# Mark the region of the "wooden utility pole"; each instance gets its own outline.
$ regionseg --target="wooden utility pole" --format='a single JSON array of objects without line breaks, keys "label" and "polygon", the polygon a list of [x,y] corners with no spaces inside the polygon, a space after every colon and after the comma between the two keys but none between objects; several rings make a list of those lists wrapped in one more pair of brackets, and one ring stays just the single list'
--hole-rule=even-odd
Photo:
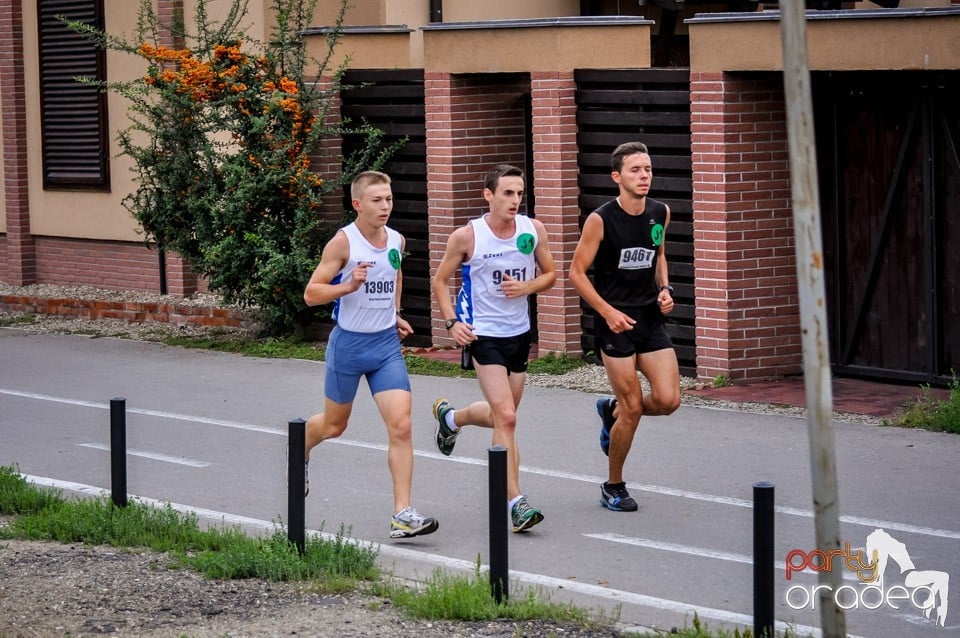
[{"label": "wooden utility pole", "polygon": [[[806,40],[805,5],[804,0],[783,0],[779,3],[792,194],[805,386],[817,548],[825,552],[839,548],[839,512],[837,488],[831,378],[819,199],[811,89]],[[845,617],[834,596],[842,584],[842,573],[839,567],[831,571],[819,573],[819,583],[828,587],[818,593],[823,638],[846,638]]]}]

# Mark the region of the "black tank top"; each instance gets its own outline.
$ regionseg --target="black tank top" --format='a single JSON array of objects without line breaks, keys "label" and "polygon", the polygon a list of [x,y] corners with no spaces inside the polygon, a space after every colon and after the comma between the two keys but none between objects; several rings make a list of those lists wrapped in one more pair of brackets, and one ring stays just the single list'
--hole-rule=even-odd
[{"label": "black tank top", "polygon": [[644,310],[655,304],[659,292],[655,277],[659,247],[664,239],[667,208],[663,203],[647,197],[644,213],[634,216],[623,210],[615,199],[599,207],[596,212],[602,218],[604,235],[594,261],[594,286],[603,299],[619,310],[626,312]]}]

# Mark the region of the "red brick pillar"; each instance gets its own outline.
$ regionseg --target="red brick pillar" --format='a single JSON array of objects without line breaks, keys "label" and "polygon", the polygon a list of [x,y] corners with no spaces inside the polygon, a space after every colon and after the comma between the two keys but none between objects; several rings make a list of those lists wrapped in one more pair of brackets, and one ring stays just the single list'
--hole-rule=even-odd
[{"label": "red brick pillar", "polygon": [[[529,89],[527,78],[516,75],[462,76],[428,71],[425,75],[425,106],[428,185],[427,183],[430,265],[431,276],[443,257],[447,240],[457,227],[487,211],[488,207],[483,197],[483,180],[485,172],[497,163],[509,163],[523,168],[524,156],[524,127],[523,95]],[[432,332],[435,344],[451,346],[454,341],[448,336],[434,299]],[[460,285],[458,278],[451,282],[450,291],[451,297]]]},{"label": "red brick pillar", "polygon": [[[464,194],[462,176],[454,162],[455,152],[453,147],[456,135],[452,101],[455,90],[455,82],[452,74],[425,72],[425,117],[427,168],[428,180],[427,185],[430,269],[431,277],[444,254],[447,240],[454,230],[468,219],[468,208],[463,205]],[[453,346],[453,341],[447,334],[435,299],[432,303],[432,330],[435,344]]]},{"label": "red brick pillar", "polygon": [[29,186],[25,92],[22,3],[14,0],[0,0],[0,86],[3,92],[4,116],[2,120],[3,178],[6,224],[5,259],[5,273],[0,272],[9,283],[16,285],[29,285],[37,282],[37,264],[35,244],[30,229]]},{"label": "red brick pillar", "polygon": [[691,116],[694,187],[694,235],[696,290],[696,333],[698,377],[708,380],[722,374],[733,380],[748,380],[800,373],[802,369],[786,124],[782,88],[776,80],[716,73],[692,73],[691,78]]},{"label": "red brick pillar", "polygon": [[[312,168],[325,180],[336,180],[341,174],[343,169],[340,158],[342,153],[343,139],[339,136],[325,135],[321,141],[317,154],[311,158]],[[334,80],[331,76],[322,76],[316,83],[317,90],[323,95],[329,94],[329,101],[327,111],[317,115],[323,118],[322,126],[334,127],[339,126],[341,119],[341,101],[339,92],[328,94],[335,89]],[[344,211],[343,190],[338,188],[325,195],[319,214],[330,223],[339,223],[342,219]]]},{"label": "red brick pillar", "polygon": [[175,253],[167,253],[165,257],[167,284],[167,293],[174,296],[186,297],[192,295],[198,291],[198,278],[193,272],[189,264],[179,255]]},{"label": "red brick pillar", "polygon": [[572,71],[531,73],[532,127],[536,218],[543,222],[549,234],[558,278],[552,289],[538,295],[539,353],[553,352],[580,354],[581,314],[579,297],[567,278],[574,250],[580,235],[578,197],[577,134],[575,95],[576,86]]}]

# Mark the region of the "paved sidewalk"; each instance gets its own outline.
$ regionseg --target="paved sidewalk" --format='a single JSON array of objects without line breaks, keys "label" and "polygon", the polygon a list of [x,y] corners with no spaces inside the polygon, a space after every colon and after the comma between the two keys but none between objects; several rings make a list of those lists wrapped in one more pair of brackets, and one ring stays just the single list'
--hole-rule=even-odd
[{"label": "paved sidewalk", "polygon": [[[923,392],[918,384],[904,385],[849,378],[834,378],[832,386],[834,412],[865,415],[883,419],[894,419],[906,404],[919,398]],[[766,403],[802,407],[806,407],[805,387],[803,376],[797,376],[774,380],[738,384],[716,388],[709,387],[689,391],[692,395],[734,402]],[[934,388],[930,390],[936,398],[949,398],[949,390]]]},{"label": "paved sidewalk", "polygon": [[[920,384],[899,384],[852,378],[836,378],[832,384],[834,412],[869,416],[881,419],[894,420],[906,403],[919,399],[922,393]],[[724,387],[706,387],[699,389],[684,390],[691,395],[737,403],[760,403],[798,407],[806,407],[804,377],[800,375],[772,380],[740,383]],[[456,348],[411,348],[407,351],[420,356],[450,362],[460,362],[460,350]],[[932,388],[933,396],[942,399],[949,398],[949,390]]]}]

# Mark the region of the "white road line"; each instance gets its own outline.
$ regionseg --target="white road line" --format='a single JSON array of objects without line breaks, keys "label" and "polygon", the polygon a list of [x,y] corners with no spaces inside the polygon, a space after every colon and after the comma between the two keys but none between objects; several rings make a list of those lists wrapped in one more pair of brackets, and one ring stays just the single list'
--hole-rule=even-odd
[{"label": "white road line", "polygon": [[[163,411],[139,409],[127,407],[128,413],[178,420],[282,436],[287,436],[286,429],[263,426]],[[873,528],[881,528],[920,535],[960,540],[960,531],[934,528],[879,519],[843,515],[838,519],[843,523]],[[631,489],[664,496],[671,496],[715,504],[752,509],[753,504],[751,500],[703,493],[662,486],[628,483]],[[109,403],[97,403],[0,388],[0,394],[100,409],[109,409]],[[603,482],[605,477],[572,473],[536,467],[521,465],[521,471],[530,474],[596,484]],[[434,452],[415,451],[416,456],[449,462],[481,466],[486,465],[486,460],[461,457],[446,457]],[[383,451],[387,450],[386,445],[339,438],[324,442]],[[784,506],[776,506],[775,511],[782,514],[813,519],[814,511]]]},{"label": "white road line", "polygon": [[[704,558],[753,565],[753,557],[745,554],[740,554],[699,547],[670,543],[641,538],[630,537],[612,533],[587,533],[582,536],[600,540],[657,550],[694,556],[700,558]],[[782,561],[775,561],[774,568],[782,571],[786,571],[786,563]],[[853,573],[844,571],[843,579],[854,581],[859,580]],[[808,569],[797,572],[813,575],[817,575],[815,571]]]},{"label": "white road line", "polygon": [[[688,615],[695,611],[700,618],[752,627],[754,616],[746,614],[708,607],[589,584],[528,572],[509,570],[511,580],[538,586],[554,588],[624,604],[629,604]],[[133,496],[137,501],[160,507],[170,507],[178,512],[189,513],[212,522],[273,531],[277,528],[277,523],[203,508],[155,500],[144,497]],[[383,545],[359,539],[343,538],[347,542],[376,549],[380,555],[430,563],[451,569],[472,571],[477,568],[475,562],[389,545]],[[73,491],[88,495],[109,497],[109,491],[102,488],[49,478],[26,475],[26,480],[37,485]],[[822,636],[821,631],[815,627],[775,621],[777,630],[818,637]],[[336,539],[336,534],[309,529],[310,534],[327,539]],[[848,638],[864,638],[850,634]],[[483,565],[482,570],[488,570],[489,566]]]},{"label": "white road line", "polygon": [[[210,466],[208,462],[191,459],[184,457],[176,457],[145,451],[127,448],[128,455],[146,458],[159,461],[199,468]],[[79,443],[78,446],[107,451],[110,452],[110,445],[98,443]]]}]

